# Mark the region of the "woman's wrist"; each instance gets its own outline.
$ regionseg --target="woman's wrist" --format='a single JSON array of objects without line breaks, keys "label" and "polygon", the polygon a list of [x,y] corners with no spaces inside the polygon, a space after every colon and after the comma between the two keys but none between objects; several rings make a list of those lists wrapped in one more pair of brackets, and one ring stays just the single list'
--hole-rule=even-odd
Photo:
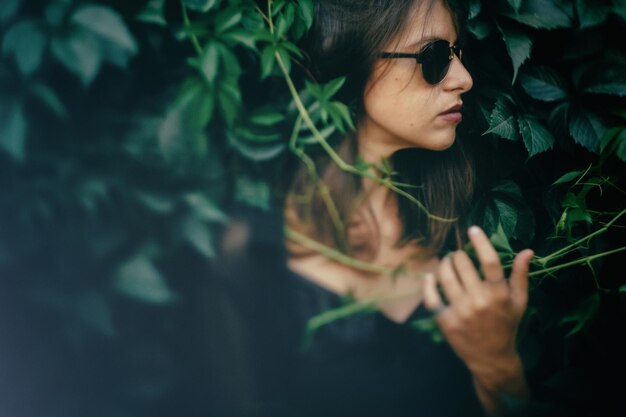
[{"label": "woman's wrist", "polygon": [[492,361],[489,366],[473,372],[474,382],[475,387],[478,397],[489,416],[497,416],[506,415],[504,398],[511,397],[517,400],[525,401],[530,400],[530,390],[525,375],[520,356],[516,355],[514,356]]}]

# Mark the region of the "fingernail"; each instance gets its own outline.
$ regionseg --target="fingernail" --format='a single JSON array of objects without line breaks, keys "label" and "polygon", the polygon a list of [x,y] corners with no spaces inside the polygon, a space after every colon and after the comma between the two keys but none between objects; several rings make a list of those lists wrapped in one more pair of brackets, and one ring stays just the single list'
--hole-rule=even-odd
[{"label": "fingernail", "polygon": [[478,226],[472,225],[474,226],[469,227],[468,232],[469,235],[475,236],[479,234],[480,233],[480,229]]}]

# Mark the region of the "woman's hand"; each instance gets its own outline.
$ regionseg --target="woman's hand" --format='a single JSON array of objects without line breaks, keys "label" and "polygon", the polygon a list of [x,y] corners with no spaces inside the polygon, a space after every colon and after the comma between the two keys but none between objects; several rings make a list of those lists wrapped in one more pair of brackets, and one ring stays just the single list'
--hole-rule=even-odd
[{"label": "woman's hand", "polygon": [[[528,267],[534,251],[526,249],[515,257],[509,281],[505,278],[498,254],[481,228],[474,226],[467,231],[480,263],[484,278],[483,281],[468,255],[460,250],[448,255],[441,261],[437,274],[426,278],[424,290],[424,301],[427,308],[437,312],[436,321],[451,347],[464,362],[473,375],[480,399],[488,410],[493,407],[499,393],[505,393],[522,398],[528,397],[528,390],[516,346],[516,338],[519,324],[527,305],[528,295]],[[436,288],[437,278],[450,305],[445,306]]]}]

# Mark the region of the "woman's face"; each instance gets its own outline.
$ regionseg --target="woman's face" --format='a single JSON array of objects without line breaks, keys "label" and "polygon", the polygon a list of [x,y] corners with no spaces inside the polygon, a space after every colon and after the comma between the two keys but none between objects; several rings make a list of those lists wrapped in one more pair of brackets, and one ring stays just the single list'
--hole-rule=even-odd
[{"label": "woman's face", "polygon": [[[366,85],[364,97],[365,114],[359,122],[359,142],[360,152],[365,159],[371,162],[377,162],[382,158],[388,157],[396,150],[409,147],[416,147],[434,150],[444,150],[454,143],[456,126],[461,122],[461,110],[449,112],[450,109],[462,104],[461,95],[471,89],[473,83],[470,75],[459,59],[455,56],[444,79],[436,85],[429,84],[423,78],[420,64],[411,58],[379,59]],[[430,13],[427,16],[427,7],[415,8],[408,21],[405,30],[385,48],[384,52],[418,52],[428,43],[436,39],[442,39],[452,43],[457,43],[457,34],[451,14],[441,1],[437,1]]]}]

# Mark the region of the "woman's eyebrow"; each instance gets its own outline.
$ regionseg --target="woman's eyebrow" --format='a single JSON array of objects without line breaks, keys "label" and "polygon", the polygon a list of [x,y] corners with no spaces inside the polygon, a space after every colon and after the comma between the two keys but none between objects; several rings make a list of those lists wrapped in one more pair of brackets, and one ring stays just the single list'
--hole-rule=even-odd
[{"label": "woman's eyebrow", "polygon": [[[414,50],[419,50],[424,46],[429,43],[434,41],[443,40],[450,42],[450,41],[444,38],[436,36],[432,36],[432,37],[423,38],[410,44],[405,47]],[[452,44],[456,44],[457,40],[453,40]]]}]

